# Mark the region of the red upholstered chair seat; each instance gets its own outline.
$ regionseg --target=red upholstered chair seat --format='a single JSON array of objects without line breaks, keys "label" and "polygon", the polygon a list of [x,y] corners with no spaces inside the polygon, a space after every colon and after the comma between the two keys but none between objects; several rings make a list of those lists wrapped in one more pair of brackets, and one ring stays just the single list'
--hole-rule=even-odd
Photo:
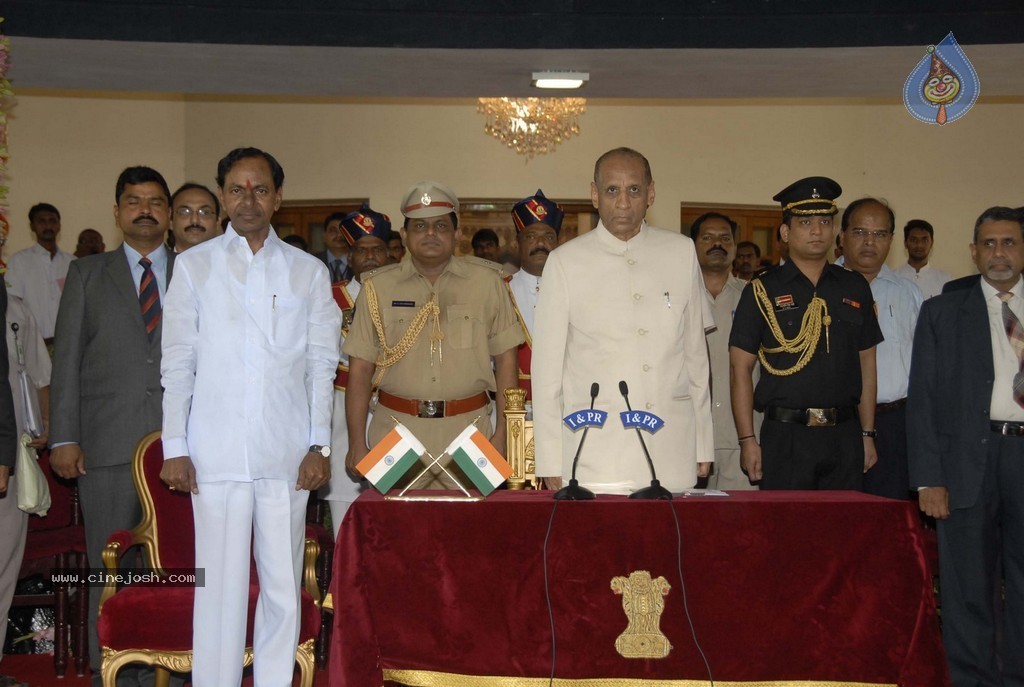
[{"label": "red upholstered chair seat", "polygon": [[[120,590],[104,603],[98,627],[101,645],[116,650],[125,650],[140,647],[162,651],[191,651],[192,645],[193,611],[194,588],[188,587],[143,587],[137,586]],[[313,598],[303,589],[301,596],[302,611],[299,644],[316,637],[320,628],[320,615]],[[249,594],[246,646],[253,646],[253,622],[259,589],[258,584],[250,583]]]},{"label": "red upholstered chair seat", "polygon": [[[154,665],[157,671],[157,684],[166,679],[167,671],[186,672],[191,669],[193,626],[194,588],[190,586],[129,586],[118,588],[111,582],[103,589],[98,626],[99,643],[103,652],[102,680],[105,687],[114,687],[118,669],[127,663],[138,662]],[[159,478],[164,456],[158,431],[141,439],[132,463],[132,474],[142,511],[142,521],[131,531],[117,531],[112,534],[103,553],[103,563],[107,570],[115,570],[126,551],[140,545],[145,549],[148,564],[162,576],[169,570],[192,570],[195,566],[194,522],[190,494],[170,490]],[[300,635],[296,652],[303,687],[312,687],[314,669],[314,644],[320,629],[319,592],[315,577],[316,559],[320,551],[315,532],[311,538],[308,527],[304,555]],[[246,646],[252,647],[253,625],[259,590],[254,561],[250,561],[250,576]],[[252,651],[247,651],[246,660],[252,660]]]},{"label": "red upholstered chair seat", "polygon": [[[56,477],[50,468],[49,451],[44,451],[39,454],[38,465],[46,477],[51,497],[51,507],[45,516],[31,515],[28,519],[28,530],[23,558],[18,575],[19,580],[38,575],[52,580],[53,571],[76,569],[83,573],[88,566],[84,531],[78,504],[77,482]],[[54,610],[54,666],[57,677],[63,677],[67,668],[69,639],[73,651],[76,674],[80,676],[85,674],[88,653],[86,620],[89,589],[84,585],[84,575],[81,583],[74,585],[74,596],[70,583],[54,582],[52,594],[37,593],[17,594],[12,598],[12,606],[52,606]]]},{"label": "red upholstered chair seat", "polygon": [[[66,552],[72,552],[85,553],[84,525],[71,525],[71,526],[54,529],[41,529],[29,532],[26,544],[26,560],[31,561],[37,559],[50,558]],[[29,523],[35,522],[39,518],[29,517]],[[31,553],[29,554],[29,544],[31,544]]]}]

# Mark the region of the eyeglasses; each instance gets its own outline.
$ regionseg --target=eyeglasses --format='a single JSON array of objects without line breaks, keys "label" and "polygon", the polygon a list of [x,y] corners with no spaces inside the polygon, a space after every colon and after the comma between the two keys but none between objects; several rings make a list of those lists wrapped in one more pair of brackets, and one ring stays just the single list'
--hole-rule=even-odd
[{"label": "eyeglasses", "polygon": [[187,219],[195,215],[200,218],[207,219],[216,217],[216,212],[211,207],[202,207],[196,210],[187,206],[183,206],[175,209],[175,215],[183,219]]},{"label": "eyeglasses", "polygon": [[869,237],[877,241],[888,240],[892,238],[892,232],[887,230],[875,230],[871,231],[863,229],[857,228],[850,230],[849,233],[856,238],[862,240]]}]

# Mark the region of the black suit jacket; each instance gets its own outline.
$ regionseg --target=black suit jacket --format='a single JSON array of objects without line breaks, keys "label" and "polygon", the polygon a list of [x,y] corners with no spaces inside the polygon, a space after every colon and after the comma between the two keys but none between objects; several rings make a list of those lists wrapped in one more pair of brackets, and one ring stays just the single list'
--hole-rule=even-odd
[{"label": "black suit jacket", "polygon": [[335,258],[328,249],[314,255],[319,259],[327,266],[329,278],[335,283],[344,280],[353,280],[354,274],[349,262],[350,258],[346,258],[346,265],[343,274],[338,278],[333,272],[333,263]]},{"label": "black suit jacket", "polygon": [[[0,332],[0,387],[0,466],[14,467],[16,455],[18,438],[12,391],[9,379],[9,359],[5,333]],[[0,277],[0,324],[6,327],[7,293],[5,281]]]},{"label": "black suit jacket", "polygon": [[[119,246],[116,250],[75,260],[70,265],[60,303],[55,332],[55,346],[51,384],[51,415],[50,444],[73,442],[82,446],[87,466],[106,467],[130,463],[137,443],[147,433],[162,428],[162,392],[160,370],[162,324],[158,324],[151,341],[146,333],[135,285],[123,247]],[[171,276],[174,256],[168,251],[167,281]]]},{"label": "black suit jacket", "polygon": [[978,498],[986,464],[988,443],[991,438],[989,415],[994,374],[989,318],[980,282],[970,288],[942,294],[925,301],[921,310],[914,339],[907,410],[907,428],[911,487],[943,487],[948,488],[951,508],[972,507]]}]

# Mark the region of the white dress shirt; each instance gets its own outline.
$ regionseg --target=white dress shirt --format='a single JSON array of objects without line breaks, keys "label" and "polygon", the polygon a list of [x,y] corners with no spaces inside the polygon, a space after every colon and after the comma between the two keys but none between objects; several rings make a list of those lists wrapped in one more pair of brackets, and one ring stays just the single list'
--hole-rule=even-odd
[{"label": "white dress shirt", "polygon": [[30,247],[12,255],[8,261],[7,280],[11,287],[11,291],[21,296],[35,319],[43,339],[53,338],[60,299],[69,266],[74,257],[58,248],[56,254],[51,257],[50,252],[37,243]]},{"label": "white dress shirt", "polygon": [[[990,418],[994,421],[1003,421],[1024,422],[1024,409],[1013,400],[1013,380],[1020,367],[1020,362],[1010,343],[1002,320],[1002,302],[998,295],[998,291],[982,278],[981,285],[988,311],[994,369],[994,377],[990,407]],[[1022,294],[1022,280],[1019,279],[1010,291],[1013,295],[1009,302],[1010,308],[1020,321],[1024,323],[1024,298]]]},{"label": "white dress shirt", "polygon": [[943,285],[951,279],[951,275],[929,264],[917,270],[908,263],[905,263],[895,270],[896,274],[916,284],[920,290],[925,300],[941,293]]},{"label": "white dress shirt", "polygon": [[877,403],[886,403],[904,399],[907,395],[914,334],[923,297],[915,283],[897,275],[884,264],[880,271],[870,283],[877,310],[877,318],[885,340],[876,347],[877,385]]},{"label": "white dress shirt", "polygon": [[[147,256],[151,262],[150,266],[157,284],[161,304],[166,300],[167,281],[168,249],[162,244]],[[123,249],[128,261],[137,294],[139,292],[144,271],[143,267],[140,263],[143,255],[127,244],[123,243]]]},{"label": "white dress shirt", "polygon": [[514,274],[509,284],[517,306],[527,330],[532,338],[534,330],[535,310],[539,294],[541,277],[533,275],[521,269]]},{"label": "white dress shirt", "polygon": [[255,255],[230,224],[224,234],[192,248],[177,258],[163,313],[162,357],[164,457],[191,456],[199,481],[250,481],[262,478],[296,480],[299,464],[312,444],[329,445],[334,381],[338,361],[341,313],[332,296],[327,269],[318,259],[283,243],[272,229],[262,248]]}]

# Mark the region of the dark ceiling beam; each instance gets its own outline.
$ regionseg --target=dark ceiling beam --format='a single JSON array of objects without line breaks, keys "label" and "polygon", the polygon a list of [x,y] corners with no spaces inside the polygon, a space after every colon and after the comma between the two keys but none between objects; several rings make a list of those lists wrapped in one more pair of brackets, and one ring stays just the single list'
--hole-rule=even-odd
[{"label": "dark ceiling beam", "polygon": [[97,40],[256,45],[484,49],[720,48],[855,47],[927,45],[940,41],[950,30],[963,45],[1020,43],[1024,34],[1024,4],[1016,0],[978,0],[971,3],[937,0],[927,2],[779,0],[646,0],[630,3],[607,0],[291,0],[3,0],[4,32],[12,36]]}]

